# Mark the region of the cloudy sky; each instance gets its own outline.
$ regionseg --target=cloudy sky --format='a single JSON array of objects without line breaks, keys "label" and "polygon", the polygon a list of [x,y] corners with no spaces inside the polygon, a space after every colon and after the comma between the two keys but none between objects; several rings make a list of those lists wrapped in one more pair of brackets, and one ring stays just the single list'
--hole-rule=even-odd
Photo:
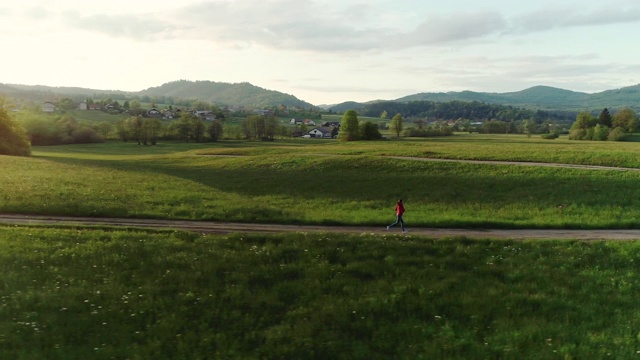
[{"label": "cloudy sky", "polygon": [[381,99],[392,99],[421,92],[473,91],[494,92],[518,91],[538,84],[591,93],[640,83],[640,48],[636,37],[640,32],[640,3],[636,0],[539,0],[535,1],[475,0],[183,0],[121,0],[99,1],[75,0],[0,0],[0,30],[3,48],[0,66],[0,83],[59,86],[74,86],[102,89],[137,91],[175,80],[206,80],[231,83],[248,82],[254,85],[291,94],[314,105]]}]

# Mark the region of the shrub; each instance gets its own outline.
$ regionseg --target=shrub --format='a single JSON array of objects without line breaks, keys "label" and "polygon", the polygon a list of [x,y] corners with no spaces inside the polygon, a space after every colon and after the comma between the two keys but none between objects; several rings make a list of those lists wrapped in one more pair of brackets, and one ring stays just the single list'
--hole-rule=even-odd
[{"label": "shrub", "polygon": [[621,127],[617,127],[615,128],[609,132],[607,140],[612,141],[623,141],[625,140],[627,136],[627,132]]},{"label": "shrub", "polygon": [[24,129],[14,122],[6,111],[0,102],[0,154],[8,155],[27,156],[31,154],[31,146],[26,136]]},{"label": "shrub", "polygon": [[544,134],[540,136],[544,139],[553,140],[558,138],[559,136],[559,134],[555,132],[551,132],[553,133]]},{"label": "shrub", "polygon": [[361,139],[364,140],[378,140],[382,138],[382,136],[378,129],[376,125],[369,121],[363,122],[365,123],[360,124],[360,129]]},{"label": "shrub", "polygon": [[594,128],[588,128],[585,136],[582,140],[593,140],[594,136]]},{"label": "shrub", "polygon": [[570,140],[584,140],[586,137],[587,131],[584,129],[574,129],[570,130],[568,138]]},{"label": "shrub", "polygon": [[81,144],[92,143],[97,143],[104,142],[104,140],[94,129],[87,127],[80,127],[72,132],[71,137],[73,143]]},{"label": "shrub", "polygon": [[432,128],[431,127],[424,129],[414,129],[416,128],[407,129],[404,134],[408,137],[429,137],[446,136],[450,136],[454,134],[451,128],[446,127]]},{"label": "shrub", "polygon": [[598,124],[593,128],[593,131],[592,140],[599,141],[606,141],[608,137],[609,133],[609,129],[606,125]]}]

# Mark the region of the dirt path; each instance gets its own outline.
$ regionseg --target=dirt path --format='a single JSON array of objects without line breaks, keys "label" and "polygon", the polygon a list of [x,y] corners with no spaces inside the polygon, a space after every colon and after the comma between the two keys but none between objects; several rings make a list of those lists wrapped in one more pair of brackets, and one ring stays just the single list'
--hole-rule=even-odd
[{"label": "dirt path", "polygon": [[[439,162],[452,162],[463,163],[484,164],[505,165],[530,166],[564,168],[571,168],[593,170],[633,171],[640,171],[640,168],[614,167],[609,166],[587,165],[556,163],[535,162],[519,161],[489,160],[448,159],[421,157],[395,156],[385,155],[380,157],[394,159],[416,161]],[[208,155],[193,155],[196,156],[221,157],[247,157],[244,155],[206,154]],[[344,155],[321,153],[311,153],[305,155],[314,156],[339,157]]]},{"label": "dirt path", "polygon": [[603,170],[626,171],[640,171],[640,168],[611,167],[609,166],[584,165],[557,163],[532,162],[518,161],[485,160],[448,159],[413,157],[393,156],[384,156],[393,159],[419,161],[438,162],[455,162],[462,163],[485,164],[505,165],[528,166],[548,167],[565,168],[570,168],[594,170]]},{"label": "dirt path", "polygon": [[[156,229],[172,229],[205,233],[268,233],[291,232],[322,232],[345,233],[372,233],[379,234],[400,235],[401,231],[397,228],[387,232],[384,226],[375,227],[367,226],[327,226],[231,223],[196,221],[141,219],[75,217],[29,215],[11,214],[0,214],[0,224],[21,225],[39,225],[90,226],[125,227]],[[410,228],[406,236],[417,235],[435,238],[465,237],[480,239],[514,239],[518,240],[537,239],[567,239],[590,240],[633,240],[640,239],[640,230],[564,230],[542,229],[448,229],[426,228]]]}]

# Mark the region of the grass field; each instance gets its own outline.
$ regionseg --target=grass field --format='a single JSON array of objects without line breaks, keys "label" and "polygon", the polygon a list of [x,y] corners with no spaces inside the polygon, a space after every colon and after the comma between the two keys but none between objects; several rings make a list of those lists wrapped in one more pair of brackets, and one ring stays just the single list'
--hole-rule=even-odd
[{"label": "grass field", "polygon": [[0,184],[0,211],[15,213],[132,217],[302,224],[385,224],[393,219],[393,205],[398,198],[403,198],[407,206],[406,221],[413,226],[447,227],[558,228],[637,228],[640,224],[640,189],[637,185],[640,172],[550,168],[482,164],[440,163],[386,158],[382,155],[537,161],[547,158],[564,163],[640,167],[640,143],[593,143],[528,139],[522,136],[487,137],[462,135],[447,139],[412,140],[348,143],[310,139],[270,143],[225,141],[218,144],[163,144],[151,147],[115,142],[100,144],[34,148],[32,158],[0,157]]},{"label": "grass field", "polygon": [[640,306],[637,302],[640,242],[600,242],[546,241],[526,242],[453,239],[439,240],[394,236],[316,234],[204,236],[190,233],[0,227],[0,359],[355,359],[573,359],[635,359],[640,353]]},{"label": "grass field", "polygon": [[[640,357],[639,242],[520,241],[449,238],[438,240],[417,237],[310,233],[216,236],[182,232],[63,227],[0,226],[0,358],[5,359],[476,359],[627,359]],[[520,136],[485,136],[464,134],[445,139],[407,139],[368,143],[346,143],[308,139],[270,143],[225,141],[217,144],[164,143],[151,147],[115,143],[34,148],[31,158],[0,157],[0,212],[312,224],[387,224],[393,220],[393,204],[399,196],[406,200],[408,226],[511,227],[638,228],[639,172],[431,162],[388,159],[383,155],[496,160],[545,161],[640,168],[640,143],[610,143],[551,141]]]}]

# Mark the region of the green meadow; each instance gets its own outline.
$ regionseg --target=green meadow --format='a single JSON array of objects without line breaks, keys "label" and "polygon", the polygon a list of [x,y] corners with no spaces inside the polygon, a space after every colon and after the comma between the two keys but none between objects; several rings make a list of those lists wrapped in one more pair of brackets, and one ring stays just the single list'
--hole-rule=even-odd
[{"label": "green meadow", "polygon": [[311,233],[305,234],[207,236],[193,233],[68,228],[0,227],[0,358],[7,359],[486,359],[628,359],[640,357],[640,307],[639,302],[640,242],[506,241],[451,239],[436,240],[406,236],[384,236]]},{"label": "green meadow", "polygon": [[[628,359],[640,357],[640,281],[640,241],[590,242],[567,240],[523,241],[455,238],[433,239],[415,236],[327,233],[205,235],[185,232],[67,226],[0,226],[0,359],[583,359]],[[30,158],[0,156],[0,213],[38,214],[300,224],[386,225],[394,220],[393,205],[401,196],[407,205],[406,221],[409,227],[588,228],[639,228],[640,171],[629,171],[422,161],[418,158],[524,161],[640,168],[640,143],[577,142],[511,135],[497,136],[459,134],[446,139],[408,139],[346,143],[313,139],[266,142],[225,141],[206,144],[163,143],[148,147],[119,142],[34,148]],[[417,157],[399,160],[390,156]]]},{"label": "green meadow", "polygon": [[182,219],[216,221],[304,224],[382,225],[393,219],[393,205],[398,198],[404,198],[407,207],[406,220],[412,226],[447,227],[555,228],[638,228],[640,216],[640,172],[587,169],[421,161],[413,159],[396,159],[392,156],[485,160],[540,161],[573,164],[617,166],[640,168],[640,143],[612,143],[553,141],[515,136],[490,137],[461,135],[446,139],[410,140],[346,143],[310,139],[269,143],[224,141],[217,144],[164,144],[146,147],[130,143],[112,143],[34,148],[31,158],[0,157],[0,212],[89,216]]}]

